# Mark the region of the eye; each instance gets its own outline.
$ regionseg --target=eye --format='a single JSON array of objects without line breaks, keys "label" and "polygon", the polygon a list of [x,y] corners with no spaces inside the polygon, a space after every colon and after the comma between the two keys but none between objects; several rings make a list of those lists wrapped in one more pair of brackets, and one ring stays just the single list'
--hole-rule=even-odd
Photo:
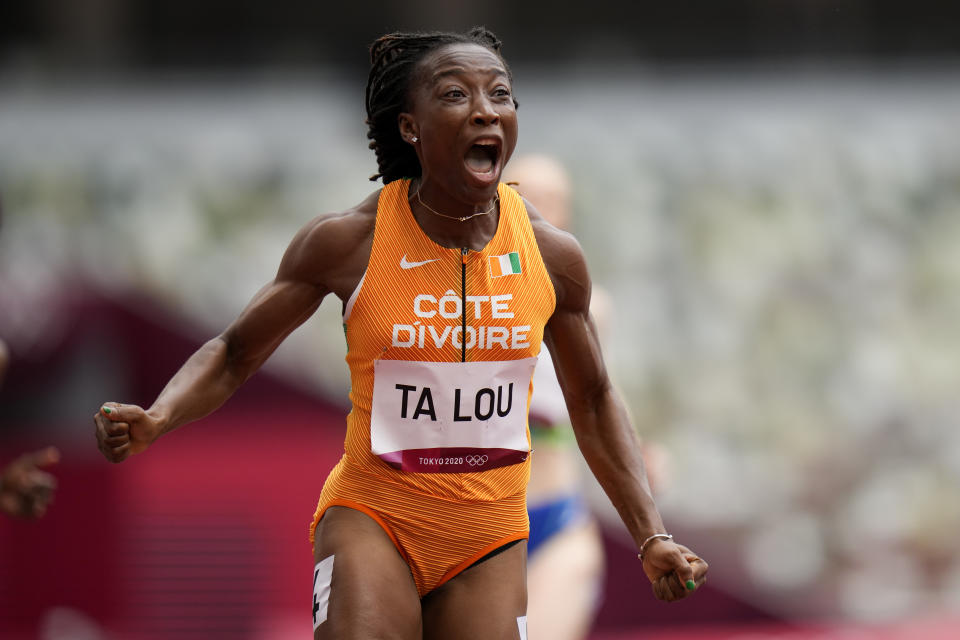
[{"label": "eye", "polygon": [[502,86],[497,86],[493,91],[493,96],[500,98],[506,97],[510,97],[511,93],[509,89]]},{"label": "eye", "polygon": [[453,88],[446,91],[443,95],[443,97],[448,98],[455,98],[453,99],[465,97],[465,93],[462,89],[458,88]]}]

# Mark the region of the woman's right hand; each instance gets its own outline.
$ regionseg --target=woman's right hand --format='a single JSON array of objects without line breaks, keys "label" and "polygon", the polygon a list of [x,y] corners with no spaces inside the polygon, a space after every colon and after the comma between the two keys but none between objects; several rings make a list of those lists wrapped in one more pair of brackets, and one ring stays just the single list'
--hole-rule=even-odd
[{"label": "woman's right hand", "polygon": [[112,402],[104,403],[94,417],[95,431],[99,449],[108,461],[116,463],[124,461],[129,455],[139,453],[147,449],[160,434],[160,424],[139,406]]}]

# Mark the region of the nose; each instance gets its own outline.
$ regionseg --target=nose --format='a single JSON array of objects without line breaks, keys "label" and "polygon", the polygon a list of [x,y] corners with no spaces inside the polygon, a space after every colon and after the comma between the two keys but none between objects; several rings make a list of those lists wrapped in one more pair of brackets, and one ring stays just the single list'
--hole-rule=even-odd
[{"label": "nose", "polygon": [[475,125],[486,126],[493,125],[499,123],[500,115],[491,102],[486,96],[479,96],[476,100],[474,106],[474,112],[472,118]]}]

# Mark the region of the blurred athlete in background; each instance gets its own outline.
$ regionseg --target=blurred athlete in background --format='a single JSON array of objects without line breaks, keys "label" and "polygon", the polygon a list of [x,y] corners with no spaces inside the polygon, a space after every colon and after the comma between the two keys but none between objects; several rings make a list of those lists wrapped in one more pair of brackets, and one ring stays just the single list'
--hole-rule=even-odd
[{"label": "blurred athlete in background", "polygon": [[[604,553],[599,524],[592,515],[584,493],[584,466],[577,450],[574,434],[549,351],[541,350],[534,376],[534,393],[531,401],[529,421],[532,441],[531,474],[527,495],[530,532],[528,543],[528,618],[531,640],[576,640],[587,636],[602,596],[604,572]],[[504,180],[532,203],[547,222],[562,230],[570,231],[573,210],[572,183],[568,171],[556,158],[542,154],[530,154],[512,159]],[[661,446],[645,440],[642,447],[648,480],[654,492],[666,484],[669,458]],[[590,307],[602,344],[610,337],[613,315],[611,296],[602,288],[594,284]]]},{"label": "blurred athlete in background", "polygon": [[[10,516],[21,518],[38,518],[44,514],[53,498],[57,480],[42,469],[58,463],[60,456],[59,451],[53,447],[48,447],[35,452],[24,454],[0,468],[0,511]],[[10,351],[4,340],[0,339],[0,389],[10,361]],[[2,225],[2,206],[0,206],[0,225]]]},{"label": "blurred athlete in background", "polygon": [[[604,572],[603,546],[599,528],[582,494],[582,465],[564,400],[549,351],[541,350],[534,376],[534,392],[531,400],[529,422],[532,442],[531,473],[527,494],[530,534],[528,542],[528,619],[530,640],[576,640],[586,636],[598,605]],[[571,185],[567,171],[559,162],[546,155],[527,155],[513,159],[505,175],[506,181],[535,206],[547,222],[562,230],[569,230],[571,211]],[[607,297],[596,284],[593,289],[590,308],[602,339],[605,334]]]}]

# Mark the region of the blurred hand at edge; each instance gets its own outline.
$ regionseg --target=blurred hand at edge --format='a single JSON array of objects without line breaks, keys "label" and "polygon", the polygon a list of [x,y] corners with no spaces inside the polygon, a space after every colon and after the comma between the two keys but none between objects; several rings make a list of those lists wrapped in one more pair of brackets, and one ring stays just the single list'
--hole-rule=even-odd
[{"label": "blurred hand at edge", "polygon": [[60,452],[54,447],[48,447],[35,452],[23,454],[5,467],[0,478],[0,511],[14,517],[23,518],[39,518],[44,514],[52,500],[57,485],[56,478],[42,469],[56,464],[60,459]]}]

